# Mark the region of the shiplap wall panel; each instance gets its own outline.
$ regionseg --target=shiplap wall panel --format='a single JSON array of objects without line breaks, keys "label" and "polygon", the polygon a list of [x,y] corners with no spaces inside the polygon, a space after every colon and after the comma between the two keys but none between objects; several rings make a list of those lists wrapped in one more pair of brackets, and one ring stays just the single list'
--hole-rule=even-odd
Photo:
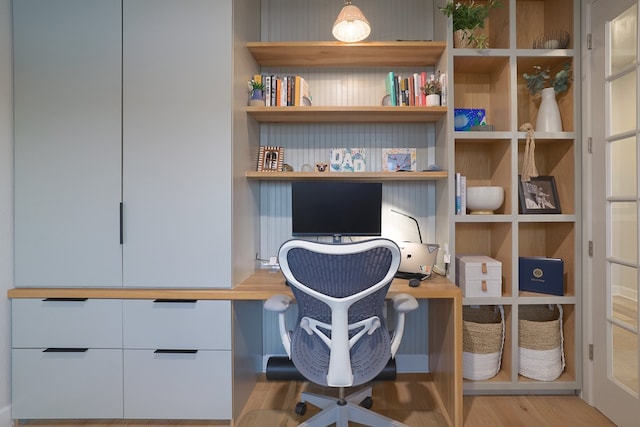
[{"label": "shiplap wall panel", "polygon": [[[367,171],[382,171],[382,153],[384,148],[411,147],[417,148],[417,170],[424,170],[435,162],[435,127],[431,124],[356,123],[352,124],[261,124],[260,129],[260,145],[285,147],[284,161],[298,172],[304,164],[312,165],[321,161],[328,162],[330,148],[367,148]],[[391,67],[315,68],[286,68],[271,67],[260,70],[263,75],[302,75],[309,83],[313,106],[379,106],[385,93],[384,79],[389,71],[402,76],[422,71],[437,74],[438,70],[432,68],[420,69]],[[263,0],[261,4],[261,41],[334,41],[330,29],[344,3],[340,0]],[[419,221],[423,242],[435,242],[435,184],[431,182],[388,182],[383,185],[382,231],[384,236],[399,241],[419,241],[415,221],[392,212],[392,208],[412,216]],[[354,2],[364,13],[373,27],[368,41],[433,40],[433,0],[359,0]],[[291,236],[291,191],[289,182],[261,181],[260,186],[260,259],[275,256],[280,245]],[[428,335],[424,333],[428,315],[427,305],[423,302],[418,310],[409,314],[400,354],[428,354]],[[266,312],[264,320],[264,354],[284,354],[278,331],[276,316]],[[290,322],[295,322],[295,309],[288,317]],[[322,242],[331,238],[320,238]]]},{"label": "shiplap wall panel", "polygon": [[[331,32],[333,24],[344,4],[344,0],[262,0],[262,25],[261,29],[263,41],[287,41],[291,40],[306,41],[334,40]],[[432,0],[356,0],[352,3],[359,7],[371,25],[371,33],[367,41],[416,40],[433,40],[433,20],[434,6]]]}]

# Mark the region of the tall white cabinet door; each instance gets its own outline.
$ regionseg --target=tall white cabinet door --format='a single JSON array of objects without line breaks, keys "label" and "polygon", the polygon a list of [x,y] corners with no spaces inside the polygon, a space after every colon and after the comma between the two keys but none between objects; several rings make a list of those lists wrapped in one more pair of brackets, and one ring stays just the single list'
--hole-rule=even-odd
[{"label": "tall white cabinet door", "polygon": [[124,286],[179,287],[231,287],[231,189],[232,109],[231,105],[232,63],[232,0],[123,0],[123,190],[124,212],[123,277]]},{"label": "tall white cabinet door", "polygon": [[119,242],[119,207],[121,192],[121,0],[21,0],[13,2],[14,24],[15,152],[15,285],[19,287],[40,286],[121,286],[121,248]]}]

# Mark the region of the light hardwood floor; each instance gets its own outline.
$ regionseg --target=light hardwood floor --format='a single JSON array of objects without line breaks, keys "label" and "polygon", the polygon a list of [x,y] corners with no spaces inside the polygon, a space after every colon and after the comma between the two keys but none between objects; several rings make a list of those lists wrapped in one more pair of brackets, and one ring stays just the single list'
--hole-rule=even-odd
[{"label": "light hardwood floor", "polygon": [[[464,427],[538,427],[615,426],[607,418],[576,396],[464,396]],[[396,381],[377,382],[373,389],[374,410],[414,427],[447,426],[446,421],[439,409],[439,404],[427,374],[400,374]],[[264,381],[259,382],[241,416],[233,427],[283,427],[296,426],[299,422],[317,412],[311,405],[304,417],[297,416],[293,410],[302,390],[325,393],[325,389],[304,382]],[[196,422],[128,421],[40,421],[20,422],[25,426],[52,427],[96,427],[119,426],[134,427],[151,426],[174,427],[196,427],[229,425],[222,423]]]}]

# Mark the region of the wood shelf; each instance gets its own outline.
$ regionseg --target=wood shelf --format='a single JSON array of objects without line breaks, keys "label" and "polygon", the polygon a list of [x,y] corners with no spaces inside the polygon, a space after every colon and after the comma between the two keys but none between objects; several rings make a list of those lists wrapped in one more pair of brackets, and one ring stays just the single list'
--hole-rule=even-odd
[{"label": "wood shelf", "polygon": [[382,66],[387,67],[425,67],[432,66],[441,58],[447,43],[440,41],[399,41],[397,42],[372,42],[354,43],[332,42],[250,42],[245,45],[260,66],[265,67],[281,66],[300,67],[355,67],[359,66],[368,67]]},{"label": "wood shelf", "polygon": [[256,107],[248,106],[246,110],[248,114],[260,123],[384,123],[430,123],[435,122],[446,116],[447,107],[422,107],[358,106],[354,107],[340,106],[311,106],[289,107]]},{"label": "wood shelf", "polygon": [[405,172],[331,172],[327,173],[307,172],[271,172],[247,171],[245,176],[249,179],[261,180],[282,181],[315,180],[338,180],[361,181],[418,181],[446,179],[449,174],[445,171]]}]

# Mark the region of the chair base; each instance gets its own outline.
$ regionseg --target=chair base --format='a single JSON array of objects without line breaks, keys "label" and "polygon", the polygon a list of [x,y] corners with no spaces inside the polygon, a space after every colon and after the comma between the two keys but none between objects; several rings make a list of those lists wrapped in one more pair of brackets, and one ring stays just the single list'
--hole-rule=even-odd
[{"label": "chair base", "polygon": [[371,387],[367,387],[346,397],[342,403],[339,398],[304,392],[301,395],[301,401],[305,403],[309,403],[323,410],[304,422],[298,425],[298,427],[325,427],[334,423],[339,427],[348,427],[349,421],[355,422],[373,427],[409,427],[404,424],[369,410],[359,405],[364,399],[371,396]]}]

